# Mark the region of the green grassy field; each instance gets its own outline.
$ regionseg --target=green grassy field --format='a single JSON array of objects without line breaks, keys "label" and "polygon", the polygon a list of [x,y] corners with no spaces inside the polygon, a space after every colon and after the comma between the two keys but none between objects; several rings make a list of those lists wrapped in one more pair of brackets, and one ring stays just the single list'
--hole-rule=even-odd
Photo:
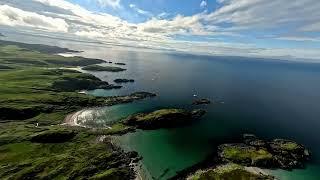
[{"label": "green grassy field", "polygon": [[0,41],[0,147],[0,179],[7,179],[119,179],[133,175],[128,166],[130,162],[125,153],[115,149],[108,143],[97,143],[97,134],[114,134],[125,129],[123,125],[114,125],[114,129],[109,131],[103,130],[95,132],[84,128],[66,127],[60,125],[68,113],[87,107],[103,105],[106,99],[77,93],[76,91],[93,88],[105,83],[91,75],[70,70],[58,69],[62,67],[85,66],[102,62],[101,60],[73,57],[69,58],[51,54],[65,50],[39,45],[30,45]]}]

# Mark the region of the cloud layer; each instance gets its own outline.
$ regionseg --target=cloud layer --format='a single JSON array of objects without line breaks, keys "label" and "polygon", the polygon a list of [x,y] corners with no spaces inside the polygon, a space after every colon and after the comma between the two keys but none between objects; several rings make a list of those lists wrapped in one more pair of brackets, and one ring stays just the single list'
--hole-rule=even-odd
[{"label": "cloud layer", "polygon": [[[208,54],[231,55],[260,56],[310,58],[316,58],[320,55],[317,48],[302,49],[296,48],[292,49],[283,45],[276,47],[272,47],[268,46],[267,42],[272,41],[276,42],[286,41],[319,43],[320,35],[320,3],[316,0],[301,0],[297,1],[287,0],[275,0],[271,1],[259,0],[217,0],[220,4],[219,8],[210,12],[205,11],[191,16],[184,16],[179,14],[172,18],[167,19],[168,13],[164,12],[158,15],[142,9],[133,4],[128,5],[132,10],[141,15],[148,17],[147,21],[140,23],[130,23],[118,17],[105,13],[97,13],[89,11],[82,7],[63,0],[27,0],[23,1],[15,0],[2,0],[0,3],[0,25],[12,26],[29,27],[50,32],[61,32],[78,36],[82,36],[106,42],[110,42],[122,45],[129,45],[159,49],[183,51]],[[88,0],[95,1],[102,6],[106,6],[116,9],[124,9],[120,0]],[[265,39],[266,46],[262,47],[253,42],[244,42],[251,38],[261,42]],[[206,1],[201,1],[200,7],[209,8]],[[220,42],[224,40],[228,42]]]},{"label": "cloud layer", "polygon": [[10,26],[24,26],[56,32],[54,31],[67,32],[68,32],[68,28],[69,26],[64,19],[56,18],[49,17],[35,13],[21,10],[7,5],[3,5],[1,6],[0,7],[0,24]]},{"label": "cloud layer", "polygon": [[97,0],[97,1],[101,6],[105,7],[109,6],[115,9],[121,8],[120,1],[121,0]]}]

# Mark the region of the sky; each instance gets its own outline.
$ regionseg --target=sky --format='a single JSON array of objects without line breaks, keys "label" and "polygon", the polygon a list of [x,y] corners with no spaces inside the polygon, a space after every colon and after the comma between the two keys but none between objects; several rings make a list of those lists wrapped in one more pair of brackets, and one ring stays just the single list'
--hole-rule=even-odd
[{"label": "sky", "polygon": [[199,54],[238,56],[270,57],[292,59],[309,59],[320,60],[320,0],[315,0],[0,0],[0,27],[42,35],[77,38],[83,38],[123,46],[129,46],[143,48],[148,48],[167,51],[175,51]]}]

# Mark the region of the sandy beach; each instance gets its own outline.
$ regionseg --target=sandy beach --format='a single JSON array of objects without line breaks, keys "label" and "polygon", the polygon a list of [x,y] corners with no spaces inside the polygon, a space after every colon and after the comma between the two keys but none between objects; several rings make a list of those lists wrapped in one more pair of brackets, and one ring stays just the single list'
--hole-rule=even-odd
[{"label": "sandy beach", "polygon": [[66,117],[63,124],[61,125],[75,126],[77,126],[86,127],[79,124],[78,123],[78,116],[82,114],[84,112],[88,110],[89,109],[83,109],[83,110],[72,113],[66,116]]}]

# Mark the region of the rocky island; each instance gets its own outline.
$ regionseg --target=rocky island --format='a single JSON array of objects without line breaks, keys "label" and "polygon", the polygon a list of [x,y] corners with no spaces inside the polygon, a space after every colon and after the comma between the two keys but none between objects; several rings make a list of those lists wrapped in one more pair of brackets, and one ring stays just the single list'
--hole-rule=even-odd
[{"label": "rocky island", "polygon": [[311,153],[304,146],[293,141],[284,139],[276,139],[269,141],[262,140],[253,135],[244,135],[244,143],[226,144],[220,145],[218,148],[218,155],[220,159],[224,162],[231,162],[236,163],[247,166],[253,166],[267,168],[279,168],[284,169],[303,168],[306,161],[310,159]]},{"label": "rocky island", "polygon": [[114,82],[117,83],[123,83],[134,82],[134,80],[132,79],[115,79]]},{"label": "rocky island", "polygon": [[120,64],[119,62],[114,64],[118,65],[127,65],[125,63],[121,63]]},{"label": "rocky island", "polygon": [[163,128],[172,128],[182,126],[184,126],[193,122],[198,119],[205,114],[205,110],[194,110],[190,111],[182,109],[161,109],[148,113],[141,113],[130,116],[124,120],[123,124],[130,126],[132,126],[138,129],[142,129],[149,130]]},{"label": "rocky island", "polygon": [[94,65],[88,65],[90,66],[86,66],[82,68],[83,70],[92,71],[100,71],[115,72],[119,72],[127,70],[119,67],[106,66]]},{"label": "rocky island", "polygon": [[300,144],[291,140],[281,139],[276,139],[269,141],[260,139],[252,134],[244,134],[243,137],[242,142],[224,144],[218,145],[217,151],[212,154],[205,160],[195,165],[180,172],[174,177],[171,179],[209,180],[224,179],[226,178],[246,180],[257,179],[268,180],[275,179],[275,177],[269,175],[259,168],[270,169],[282,169],[289,170],[299,168],[304,168],[306,163],[311,157],[310,151]]},{"label": "rocky island", "polygon": [[197,99],[193,101],[192,105],[196,105],[209,104],[212,102],[208,99],[202,98],[204,99]]},{"label": "rocky island", "polygon": [[137,100],[141,100],[147,98],[155,97],[156,95],[157,94],[146,92],[136,92],[126,96],[111,96],[107,98],[105,98],[105,105],[109,105],[107,106],[118,104],[129,103]]}]

